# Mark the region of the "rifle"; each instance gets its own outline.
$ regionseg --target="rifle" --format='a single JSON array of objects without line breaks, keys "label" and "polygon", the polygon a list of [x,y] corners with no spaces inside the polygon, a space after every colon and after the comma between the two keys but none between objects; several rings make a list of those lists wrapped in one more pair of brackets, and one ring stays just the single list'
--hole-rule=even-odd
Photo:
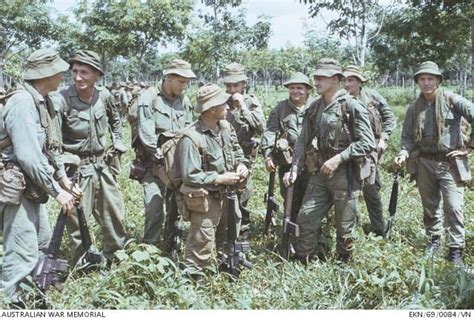
[{"label": "rifle", "polygon": [[66,222],[66,217],[62,211],[61,211],[58,217],[46,255],[41,255],[32,273],[33,280],[42,291],[45,291],[50,285],[54,285],[61,282],[64,282],[66,278],[69,265],[67,260],[56,258],[59,250],[64,229]]},{"label": "rifle", "polygon": [[170,207],[169,214],[166,219],[164,237],[165,249],[168,253],[173,261],[177,261],[179,254],[181,250],[181,241],[183,234],[183,230],[179,223],[180,215],[178,211],[176,197],[176,193],[169,190],[169,192],[172,194],[168,196]]},{"label": "rifle", "polygon": [[281,242],[281,255],[284,259],[288,260],[290,258],[290,254],[294,254],[294,250],[293,246],[291,242],[291,236],[299,237],[300,231],[299,225],[294,222],[295,218],[291,215],[293,195],[294,189],[294,184],[287,188],[287,195],[286,195],[284,216],[283,227],[283,232]]},{"label": "rifle", "polygon": [[275,216],[278,214],[279,208],[278,201],[277,203],[274,190],[275,188],[275,182],[276,170],[271,172],[269,178],[269,184],[267,193],[265,193],[264,197],[264,201],[266,204],[265,230],[265,235],[270,236],[274,227],[276,226]]},{"label": "rifle", "polygon": [[389,204],[389,217],[387,222],[387,226],[385,232],[385,238],[388,238],[390,232],[392,228],[396,212],[397,205],[398,199],[399,184],[400,172],[396,170],[393,174],[393,182],[392,186],[390,199]]},{"label": "rifle", "polygon": [[[89,230],[83,209],[82,205],[79,203],[75,204],[77,215],[78,220],[81,239],[81,252],[82,252],[79,256],[78,263],[80,260],[81,270],[87,273],[98,269],[102,261],[102,256],[98,253],[91,250],[92,242],[90,235]],[[71,178],[72,186],[74,186],[78,182],[79,178],[79,171],[76,170]]]},{"label": "rifle", "polygon": [[237,240],[236,213],[235,209],[238,204],[237,196],[235,190],[229,187],[226,191],[227,204],[228,208],[228,241],[227,264],[227,272],[233,276],[238,277],[240,273],[237,266],[241,265],[247,268],[252,268],[252,264],[247,260],[240,255],[240,253],[244,253],[250,251],[250,246],[248,242],[241,242]]}]

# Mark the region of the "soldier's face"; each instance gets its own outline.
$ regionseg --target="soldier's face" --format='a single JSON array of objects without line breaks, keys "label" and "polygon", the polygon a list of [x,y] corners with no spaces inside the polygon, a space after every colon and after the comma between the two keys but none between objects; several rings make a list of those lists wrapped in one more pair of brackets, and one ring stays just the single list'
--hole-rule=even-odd
[{"label": "soldier's face", "polygon": [[358,96],[361,88],[362,82],[357,78],[353,76],[349,76],[349,77],[344,78],[343,82],[344,86],[345,89],[353,96]]},{"label": "soldier's face", "polygon": [[178,96],[182,94],[183,92],[187,87],[190,81],[190,79],[186,78],[183,77],[178,75],[173,74],[171,75],[166,77],[165,80],[165,85],[167,88],[167,92],[173,96]]},{"label": "soldier's face", "polygon": [[421,92],[425,95],[429,95],[434,93],[438,87],[440,83],[440,79],[438,76],[429,74],[420,74],[417,79],[417,83],[419,87]]},{"label": "soldier's face", "polygon": [[246,82],[244,81],[239,81],[241,82],[233,83],[225,83],[226,89],[226,93],[231,94],[238,93],[242,94],[244,91],[245,86]]},{"label": "soldier's face", "polygon": [[218,106],[213,107],[212,110],[215,119],[217,120],[221,120],[226,119],[229,108],[228,104],[226,102],[225,104]]},{"label": "soldier's face", "polygon": [[96,70],[89,66],[85,64],[78,64],[74,63],[71,69],[73,79],[74,79],[76,90],[84,90],[93,88],[95,83],[100,77],[100,73]]},{"label": "soldier's face", "polygon": [[297,104],[305,102],[308,96],[308,94],[309,88],[304,84],[291,84],[288,86],[288,90],[290,98],[293,102]]},{"label": "soldier's face", "polygon": [[318,94],[323,94],[327,92],[331,89],[332,89],[336,82],[334,78],[337,78],[335,77],[331,77],[315,76],[314,79],[315,87]]}]

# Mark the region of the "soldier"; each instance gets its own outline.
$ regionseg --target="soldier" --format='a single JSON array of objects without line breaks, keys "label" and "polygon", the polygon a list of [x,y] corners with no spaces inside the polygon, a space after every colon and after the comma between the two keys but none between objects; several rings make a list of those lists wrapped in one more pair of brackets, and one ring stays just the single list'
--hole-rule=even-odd
[{"label": "soldier", "polygon": [[[392,110],[384,98],[376,91],[363,86],[366,81],[359,67],[355,66],[349,66],[343,71],[344,79],[344,87],[351,95],[359,100],[368,110],[369,118],[376,142],[376,150],[372,154],[374,163],[378,163],[384,151],[388,147],[387,142],[390,135],[396,127],[396,119]],[[378,236],[385,236],[385,223],[383,215],[383,208],[380,190],[381,184],[377,167],[375,167],[374,181],[365,181],[363,188],[363,194],[367,207],[371,224],[371,231]]]},{"label": "soldier", "polygon": [[[104,244],[103,255],[111,264],[115,252],[123,248],[126,236],[124,221],[124,207],[123,198],[117,180],[118,168],[114,165],[117,161],[106,154],[107,132],[112,132],[113,154],[118,157],[127,150],[122,141],[122,129],[119,112],[114,104],[115,100],[107,89],[95,86],[98,79],[104,74],[99,55],[93,51],[79,50],[73,57],[68,60],[70,67],[74,84],[60,91],[55,97],[55,101],[61,113],[64,150],[80,157],[80,188],[85,192],[81,202],[87,221],[93,215],[101,226],[104,237]],[[75,253],[75,261],[79,258],[81,239],[77,215],[75,211],[68,219],[67,227]]]},{"label": "soldier", "polygon": [[416,179],[423,207],[423,220],[426,234],[429,238],[427,250],[434,252],[439,248],[443,225],[440,206],[441,199],[443,200],[444,224],[446,230],[449,252],[447,259],[457,264],[462,264],[462,251],[465,245],[465,235],[463,210],[464,200],[464,183],[471,179],[468,160],[468,155],[474,147],[474,130],[471,129],[470,140],[466,143],[463,138],[462,126],[463,116],[473,127],[474,123],[474,105],[460,96],[446,91],[440,85],[443,79],[442,75],[436,63],[427,60],[421,64],[413,79],[418,85],[421,92],[419,96],[408,108],[404,122],[401,139],[401,150],[395,161],[395,165],[400,166],[407,161],[407,170]]},{"label": "soldier", "polygon": [[[199,120],[192,125],[190,130],[201,139],[206,147],[206,157],[187,134],[182,139],[179,146],[180,162],[183,184],[187,189],[200,190],[208,202],[208,207],[198,211],[194,206],[188,206],[190,226],[185,254],[185,263],[188,267],[186,271],[191,273],[196,270],[200,270],[209,265],[211,261],[214,247],[221,248],[227,236],[227,203],[224,193],[225,186],[234,186],[245,179],[248,175],[248,161],[245,157],[235,135],[233,128],[225,119],[229,108],[227,104],[230,94],[227,94],[215,84],[207,84],[198,89],[197,96],[197,105],[195,112],[200,114]],[[237,226],[237,233],[240,223],[240,216],[237,212],[236,222]],[[204,198],[197,198],[201,205]]]},{"label": "soldier", "polygon": [[349,262],[353,248],[353,238],[352,233],[355,226],[358,212],[357,203],[362,177],[356,167],[355,160],[362,159],[375,149],[375,141],[370,126],[366,109],[358,101],[354,99],[344,90],[339,87],[342,79],[342,70],[338,62],[332,59],[321,59],[317,65],[314,75],[314,82],[317,91],[322,97],[317,100],[307,109],[303,122],[301,133],[297,141],[292,169],[284,177],[285,184],[294,183],[297,177],[302,171],[304,164],[311,175],[296,222],[300,227],[300,235],[297,239],[295,249],[297,258],[304,262],[313,257],[316,252],[321,223],[327,216],[330,209],[334,204],[336,231],[337,250],[340,260]]},{"label": "soldier", "polygon": [[74,205],[74,199],[71,193],[67,192],[71,187],[71,183],[66,176],[60,159],[61,139],[58,123],[55,119],[57,115],[47,94],[56,90],[69,66],[56,52],[41,49],[36,51],[28,58],[23,78],[24,82],[10,95],[2,113],[4,124],[0,130],[0,139],[9,142],[3,145],[2,156],[3,163],[0,178],[0,209],[2,225],[4,252],[2,270],[2,286],[5,297],[15,308],[25,308],[21,295],[20,285],[33,270],[38,260],[40,251],[46,251],[51,235],[45,203],[50,195],[54,198],[66,213],[70,212]]},{"label": "soldier", "polygon": [[[276,166],[279,165],[278,172],[280,183],[280,192],[285,201],[287,189],[283,182],[284,174],[290,170],[294,147],[302,126],[303,117],[307,108],[316,100],[308,94],[313,87],[308,77],[302,73],[296,71],[288,81],[283,84],[288,90],[289,98],[281,101],[277,104],[271,112],[267,122],[267,126],[262,138],[261,148],[265,159],[265,167],[268,172],[272,172],[276,170]],[[292,202],[292,216],[294,217],[298,212],[309,178],[309,174],[304,171],[295,182],[294,194]],[[279,139],[285,140],[281,144]]]},{"label": "soldier", "polygon": [[191,71],[191,66],[188,62],[175,58],[164,71],[164,79],[159,85],[156,92],[152,90],[146,90],[138,97],[138,138],[133,144],[137,157],[145,167],[146,171],[142,180],[144,192],[145,218],[144,235],[143,242],[157,245],[162,235],[165,219],[165,207],[169,210],[176,207],[173,192],[169,191],[166,206],[164,202],[166,190],[164,185],[153,173],[153,162],[159,134],[168,131],[175,131],[182,128],[191,123],[192,119],[192,106],[190,100],[183,93],[191,80],[197,76]]},{"label": "soldier", "polygon": [[[247,78],[245,74],[245,70],[243,66],[237,63],[231,63],[223,69],[224,74],[223,81],[226,87],[226,93],[231,94],[230,105],[230,110],[227,115],[227,119],[233,126],[237,134],[238,140],[247,159],[252,163],[254,162],[260,142],[257,136],[263,133],[265,126],[265,121],[261,104],[255,96],[247,94],[245,92]],[[239,195],[240,210],[242,213],[242,221],[241,236],[244,240],[249,237],[250,211],[248,207],[248,202],[253,191],[253,186],[250,174],[243,191]]]}]

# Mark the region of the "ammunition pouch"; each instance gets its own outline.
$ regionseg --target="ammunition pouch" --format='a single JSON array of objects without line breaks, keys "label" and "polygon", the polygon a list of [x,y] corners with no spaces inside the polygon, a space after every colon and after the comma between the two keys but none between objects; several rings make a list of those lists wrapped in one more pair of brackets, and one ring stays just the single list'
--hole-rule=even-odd
[{"label": "ammunition pouch", "polygon": [[21,168],[13,163],[7,163],[4,168],[0,175],[0,203],[11,205],[18,205],[24,192],[26,185],[25,178]]},{"label": "ammunition pouch", "polygon": [[48,194],[42,189],[37,186],[29,179],[27,179],[26,187],[24,195],[26,198],[34,202],[43,204],[47,202],[49,198]]},{"label": "ammunition pouch", "polygon": [[182,184],[179,190],[184,199],[184,202],[187,208],[191,212],[200,213],[204,214],[210,211],[209,210],[210,204],[209,193],[206,189],[202,188],[198,188],[187,186]]},{"label": "ammunition pouch", "polygon": [[281,138],[276,141],[275,146],[275,147],[272,151],[272,155],[275,163],[278,165],[282,166],[287,165],[291,165],[292,163],[293,157],[293,153],[292,149],[289,145],[288,140],[284,138]]},{"label": "ammunition pouch", "polygon": [[144,162],[137,158],[132,161],[130,168],[129,178],[133,180],[139,181],[141,183],[145,176],[147,168]]},{"label": "ammunition pouch", "polygon": [[121,161],[120,161],[122,153],[114,149],[109,149],[106,154],[105,157],[106,161],[114,175],[118,175],[121,171]]},{"label": "ammunition pouch", "polygon": [[370,184],[374,184],[375,182],[376,169],[375,160],[371,154],[367,156],[359,157],[353,159],[352,161],[355,177],[361,182],[366,182]]},{"label": "ammunition pouch", "polygon": [[416,176],[418,166],[419,166],[420,151],[416,149],[412,151],[406,161],[406,165],[407,173],[414,177]]},{"label": "ammunition pouch", "polygon": [[248,157],[252,157],[250,158],[255,159],[257,155],[260,143],[257,139],[253,138],[251,138],[251,139],[242,143],[241,147],[245,156]]},{"label": "ammunition pouch", "polygon": [[448,160],[452,169],[456,183],[465,184],[470,182],[472,178],[472,176],[470,168],[468,155],[463,155],[465,156],[449,157]]},{"label": "ammunition pouch", "polygon": [[178,212],[184,221],[189,221],[190,213],[185,203],[184,196],[179,192],[175,192],[175,196],[177,207]]},{"label": "ammunition pouch", "polygon": [[320,152],[316,149],[312,147],[311,147],[306,151],[305,156],[305,165],[309,173],[311,173],[318,172],[324,163],[324,160]]}]

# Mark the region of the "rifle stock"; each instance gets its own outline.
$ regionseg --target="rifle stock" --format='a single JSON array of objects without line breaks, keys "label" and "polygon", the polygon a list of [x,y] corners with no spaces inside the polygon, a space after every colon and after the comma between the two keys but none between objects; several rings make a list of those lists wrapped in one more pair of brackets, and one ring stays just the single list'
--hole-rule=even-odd
[{"label": "rifle stock", "polygon": [[235,209],[238,203],[237,196],[234,190],[229,187],[226,192],[227,203],[228,209],[228,232],[227,265],[227,272],[233,276],[238,277],[240,272],[238,268],[240,264],[241,265],[246,268],[252,268],[252,264],[240,255],[243,253],[250,251],[250,246],[248,242],[241,242],[237,240],[236,212]]},{"label": "rifle stock", "polygon": [[294,219],[291,214],[293,197],[294,190],[294,186],[292,185],[287,189],[287,193],[285,201],[285,208],[283,226],[283,230],[281,242],[281,256],[288,260],[291,254],[294,254],[294,249],[291,242],[291,236],[299,237],[300,230],[299,225],[295,223]]},{"label": "rifle stock", "polygon": [[278,213],[279,209],[278,201],[277,203],[274,190],[275,188],[275,180],[276,170],[271,172],[269,178],[269,185],[268,190],[264,197],[264,200],[266,204],[265,230],[264,231],[265,235],[271,235],[273,229],[276,225],[275,217]]}]

